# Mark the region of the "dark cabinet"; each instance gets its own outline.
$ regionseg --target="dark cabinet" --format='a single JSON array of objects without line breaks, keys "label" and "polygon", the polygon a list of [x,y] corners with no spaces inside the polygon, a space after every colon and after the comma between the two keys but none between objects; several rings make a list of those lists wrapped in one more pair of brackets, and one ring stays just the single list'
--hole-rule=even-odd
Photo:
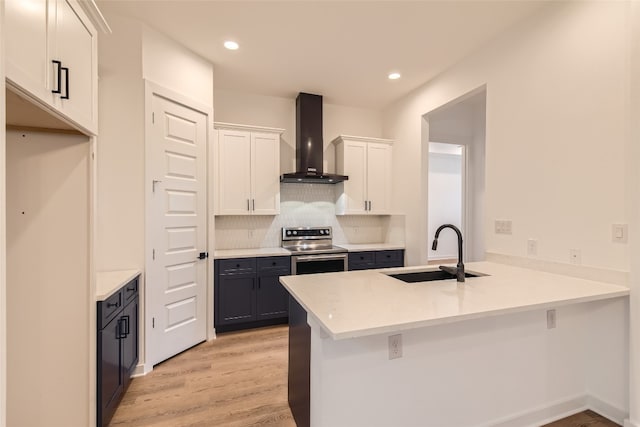
[{"label": "dark cabinet", "polygon": [[288,293],[279,282],[279,276],[290,275],[290,257],[286,256],[273,257],[214,260],[215,275],[214,273],[215,323],[216,330],[222,332],[232,330],[286,322],[288,315]]},{"label": "dark cabinet", "polygon": [[139,328],[139,317],[138,278],[136,277],[107,299],[97,303],[98,332],[97,343],[97,427],[107,426],[130,382],[131,376],[138,362],[139,354],[138,332]]},{"label": "dark cabinet", "polygon": [[349,263],[348,267],[349,271],[381,268],[400,267],[404,267],[404,252],[403,248],[398,250],[366,251],[349,253]]}]

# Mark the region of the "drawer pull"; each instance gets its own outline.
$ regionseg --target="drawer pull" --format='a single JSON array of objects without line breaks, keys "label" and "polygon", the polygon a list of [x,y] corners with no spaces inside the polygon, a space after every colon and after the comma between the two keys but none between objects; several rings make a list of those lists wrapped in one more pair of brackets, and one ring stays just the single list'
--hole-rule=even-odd
[{"label": "drawer pull", "polygon": [[128,286],[126,289],[127,292],[133,292],[137,289],[135,287],[129,288]]},{"label": "drawer pull", "polygon": [[115,308],[119,307],[119,302],[111,303],[107,302],[107,308],[108,308],[117,307]]}]

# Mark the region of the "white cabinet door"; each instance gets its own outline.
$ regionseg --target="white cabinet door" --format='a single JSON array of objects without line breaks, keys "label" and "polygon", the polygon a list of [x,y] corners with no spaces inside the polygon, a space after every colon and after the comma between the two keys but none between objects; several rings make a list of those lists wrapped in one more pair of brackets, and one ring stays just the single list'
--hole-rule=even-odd
[{"label": "white cabinet door", "polygon": [[391,182],[391,146],[387,144],[373,143],[369,143],[367,147],[367,198],[369,202],[369,213],[376,214],[384,214],[390,212]]},{"label": "white cabinet door", "polygon": [[252,172],[251,179],[252,197],[251,210],[253,214],[272,215],[278,214],[280,205],[279,176],[280,171],[279,160],[279,135],[271,133],[251,133],[251,168]]},{"label": "white cabinet door", "polygon": [[347,181],[344,181],[344,214],[366,214],[367,188],[367,173],[367,143],[355,141],[345,141],[343,147],[344,170],[340,172],[350,177]]},{"label": "white cabinet door", "polygon": [[218,144],[219,154],[218,158],[219,182],[219,206],[218,213],[222,215],[246,215],[250,213],[251,186],[251,169],[250,165],[251,153],[251,136],[250,132],[231,130],[218,130]]},{"label": "white cabinet door", "polygon": [[5,0],[5,22],[6,28],[5,32],[6,62],[6,77],[15,85],[43,100],[52,100],[52,95],[49,88],[49,72],[54,68],[49,59],[47,30],[48,0]]},{"label": "white cabinet door", "polygon": [[97,94],[97,32],[77,3],[72,0],[56,0],[55,14],[51,15],[52,23],[51,28],[55,28],[56,35],[52,58],[60,60],[67,71],[62,73],[62,87],[60,96],[55,98],[56,107],[75,122],[92,132],[97,133],[97,104],[94,100]]}]

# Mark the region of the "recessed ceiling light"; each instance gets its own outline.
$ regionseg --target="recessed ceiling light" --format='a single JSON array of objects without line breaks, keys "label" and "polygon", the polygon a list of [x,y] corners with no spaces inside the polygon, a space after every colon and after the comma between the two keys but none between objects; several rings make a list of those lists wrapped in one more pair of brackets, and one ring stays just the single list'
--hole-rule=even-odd
[{"label": "recessed ceiling light", "polygon": [[388,78],[391,80],[395,80],[400,78],[401,77],[400,73],[395,72],[388,74]]},{"label": "recessed ceiling light", "polygon": [[233,41],[225,41],[224,43],[224,47],[227,49],[232,50],[236,50],[239,48],[239,44],[237,42]]}]

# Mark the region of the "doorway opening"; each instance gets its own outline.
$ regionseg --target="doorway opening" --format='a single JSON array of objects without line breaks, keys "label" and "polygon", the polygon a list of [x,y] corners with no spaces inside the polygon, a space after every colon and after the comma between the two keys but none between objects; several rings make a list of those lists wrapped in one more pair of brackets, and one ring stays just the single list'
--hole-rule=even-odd
[{"label": "doorway opening", "polygon": [[428,262],[440,263],[457,259],[457,241],[454,237],[441,239],[437,252],[430,249],[430,245],[436,230],[442,224],[448,223],[458,226],[462,231],[464,240],[463,249],[465,262],[484,260],[485,254],[484,219],[485,167],[486,113],[486,87],[483,86],[448,103],[424,115],[424,119],[427,124],[423,140],[427,144],[428,152],[425,167],[428,171],[426,222],[428,231],[427,242],[428,246],[427,255]]}]

